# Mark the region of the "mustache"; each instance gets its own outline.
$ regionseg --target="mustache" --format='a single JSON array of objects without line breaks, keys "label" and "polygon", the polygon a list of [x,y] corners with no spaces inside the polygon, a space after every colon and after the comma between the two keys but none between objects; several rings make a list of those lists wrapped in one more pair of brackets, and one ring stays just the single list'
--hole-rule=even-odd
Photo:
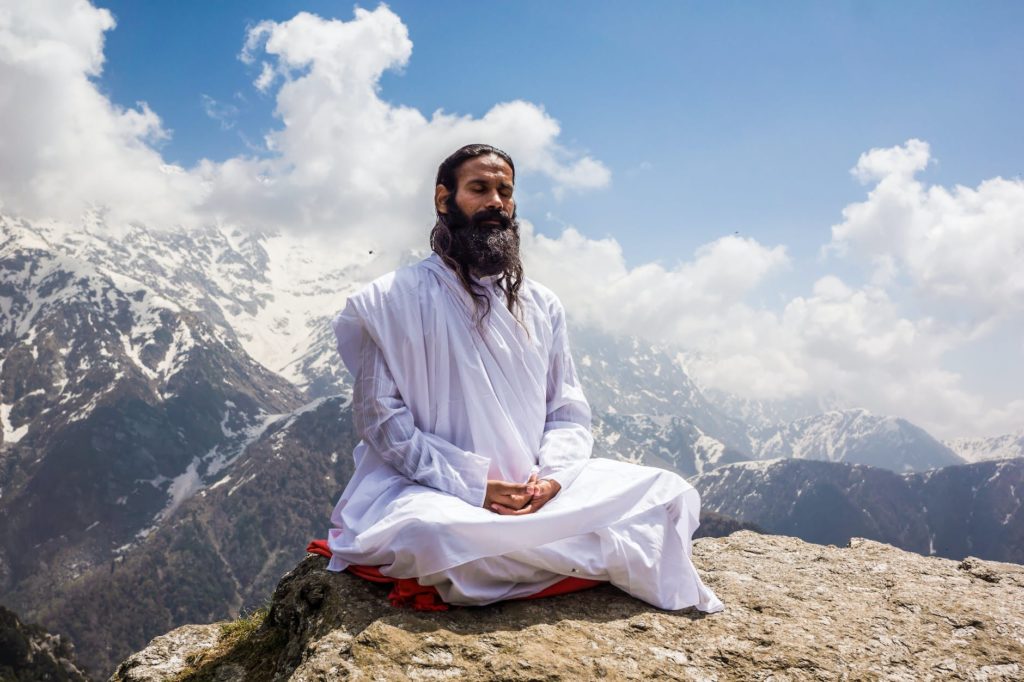
[{"label": "mustache", "polygon": [[[492,208],[488,209],[482,209],[472,215],[468,224],[475,229],[494,229],[507,230],[513,228],[513,217],[503,210],[499,209]],[[482,224],[491,222],[499,223],[497,227]]]}]

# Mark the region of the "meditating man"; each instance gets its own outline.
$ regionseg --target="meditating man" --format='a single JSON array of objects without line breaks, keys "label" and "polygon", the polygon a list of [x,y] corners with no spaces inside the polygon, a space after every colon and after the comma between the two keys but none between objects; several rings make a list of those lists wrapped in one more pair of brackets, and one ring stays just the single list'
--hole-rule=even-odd
[{"label": "meditating man", "polygon": [[332,323],[342,359],[354,378],[352,414],[361,441],[354,450],[356,469],[333,512],[328,544],[333,554],[328,569],[340,572],[350,565],[379,566],[382,574],[434,586],[446,603],[483,604],[535,594],[570,576],[608,581],[637,598],[664,609],[721,610],[723,605],[701,580],[691,561],[691,536],[698,523],[699,495],[683,478],[665,470],[592,457],[591,414],[572,361],[563,306],[551,291],[523,275],[514,197],[515,166],[506,152],[480,143],[460,148],[439,166],[435,192],[436,223],[430,235],[431,256],[379,278],[351,297]]}]

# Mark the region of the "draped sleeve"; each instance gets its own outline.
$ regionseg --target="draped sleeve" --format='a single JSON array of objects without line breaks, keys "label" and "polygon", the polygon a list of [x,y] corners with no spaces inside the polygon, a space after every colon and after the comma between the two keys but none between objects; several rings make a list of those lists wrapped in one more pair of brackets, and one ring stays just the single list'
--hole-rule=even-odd
[{"label": "draped sleeve", "polygon": [[461,449],[445,439],[416,427],[412,412],[406,404],[381,349],[367,331],[350,298],[349,304],[332,321],[341,356],[353,377],[353,420],[357,433],[374,453],[411,481],[451,494],[474,506],[483,507],[490,461],[487,457]]},{"label": "draped sleeve", "polygon": [[546,391],[547,415],[539,453],[539,478],[556,480],[563,488],[571,485],[592,454],[593,438],[591,431],[591,410],[582,390],[571,355],[564,310],[560,302],[555,299],[552,314],[552,344],[550,352]]}]

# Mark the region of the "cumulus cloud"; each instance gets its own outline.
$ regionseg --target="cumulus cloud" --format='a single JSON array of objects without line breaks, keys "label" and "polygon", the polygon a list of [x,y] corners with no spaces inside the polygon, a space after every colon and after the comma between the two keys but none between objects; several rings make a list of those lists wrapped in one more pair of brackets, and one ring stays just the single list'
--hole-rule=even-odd
[{"label": "cumulus cloud", "polygon": [[875,183],[865,201],[852,204],[843,209],[843,221],[832,228],[831,250],[863,256],[876,267],[876,281],[883,282],[901,275],[906,276],[922,295],[939,302],[968,306],[980,325],[986,318],[1020,314],[1024,305],[1024,181],[997,177],[983,181],[977,188],[929,186],[916,177],[932,160],[928,143],[912,139],[901,146],[887,149],[874,149],[862,155],[851,172],[864,183]]},{"label": "cumulus cloud", "polygon": [[423,243],[424,224],[429,222],[434,173],[439,160],[463,144],[485,140],[507,150],[516,160],[517,172],[547,176],[556,192],[604,187],[610,182],[610,172],[601,162],[559,145],[560,125],[538,105],[518,100],[496,104],[479,119],[436,111],[428,117],[417,110],[388,102],[380,97],[380,78],[385,71],[405,67],[413,51],[406,27],[390,9],[382,5],[373,11],[357,8],[351,21],[329,20],[304,12],[285,22],[263,21],[250,29],[240,58],[260,68],[254,86],[267,92],[276,87],[276,113],[283,125],[266,136],[270,157],[232,159],[223,163],[205,162],[199,170],[212,186],[205,208],[214,215],[250,226],[282,227],[332,235],[379,249],[383,240],[394,251]]},{"label": "cumulus cloud", "polygon": [[[5,86],[0,108],[5,133],[0,136],[0,208],[24,215],[75,219],[85,207],[105,206],[110,223],[140,221],[157,228],[213,220],[254,229],[268,228],[329,235],[372,246],[385,240],[394,252],[421,241],[424,221],[430,218],[433,173],[439,160],[463,143],[486,140],[506,149],[516,158],[518,172],[548,177],[555,192],[600,188],[610,183],[610,172],[600,161],[559,144],[560,124],[537,104],[521,101],[500,102],[479,118],[437,111],[428,117],[415,109],[385,102],[380,96],[380,77],[388,69],[402,69],[413,51],[405,24],[384,4],[372,11],[357,8],[350,21],[330,20],[303,12],[286,22],[264,21],[250,28],[240,57],[260,68],[255,87],[274,95],[280,125],[265,136],[263,154],[220,160],[205,160],[188,170],[166,165],[158,147],[171,134],[145,102],[131,108],[118,107],[100,92],[94,79],[102,73],[104,33],[116,25],[111,13],[85,2],[45,0],[31,3],[4,2],[0,15],[0,78]],[[200,99],[207,114],[229,128],[237,111],[205,95]]]},{"label": "cumulus cloud", "polygon": [[111,14],[88,3],[41,0],[33,3],[3,2],[0,8],[0,141],[0,208],[28,216],[76,219],[86,206],[107,206],[119,221],[167,222],[167,215],[186,219],[201,190],[198,178],[169,169],[154,146],[170,136],[157,115],[142,101],[134,108],[117,107],[99,92],[93,79],[102,72],[104,33],[116,24]]},{"label": "cumulus cloud", "polygon": [[724,317],[733,307],[745,305],[744,298],[768,276],[788,266],[789,261],[783,246],[768,248],[751,239],[729,236],[700,247],[692,260],[670,270],[655,262],[627,269],[621,245],[613,239],[591,240],[570,226],[556,239],[530,232],[523,238],[524,258],[532,276],[556,289],[579,320],[619,333],[634,333],[639,329],[656,338],[693,341],[700,336],[717,334],[723,325]]},{"label": "cumulus cloud", "polygon": [[965,341],[962,335],[931,318],[909,319],[900,314],[900,308],[883,289],[870,285],[858,288],[849,286],[834,276],[827,276],[815,282],[812,295],[793,299],[785,308],[779,323],[794,340],[794,349],[817,392],[834,386],[848,401],[856,396],[865,396],[859,402],[881,413],[902,415],[913,414],[919,422],[940,425],[951,419],[962,425],[967,418],[978,418],[979,408],[961,388],[958,375],[941,369],[942,356]]}]

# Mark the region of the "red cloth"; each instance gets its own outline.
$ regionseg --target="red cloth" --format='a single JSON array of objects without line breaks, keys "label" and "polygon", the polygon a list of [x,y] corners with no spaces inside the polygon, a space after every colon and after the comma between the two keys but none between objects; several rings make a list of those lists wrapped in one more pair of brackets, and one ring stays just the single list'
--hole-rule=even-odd
[{"label": "red cloth", "polygon": [[[422,586],[413,578],[395,578],[382,575],[378,567],[368,566],[350,565],[347,570],[357,576],[377,583],[393,583],[393,588],[389,595],[390,603],[396,607],[410,607],[415,610],[430,611],[448,610],[449,605],[443,601],[434,586]],[[603,581],[574,577],[567,577],[539,592],[518,599],[534,599],[579,591],[600,585]],[[321,555],[329,558],[333,555],[325,539],[311,540],[306,549],[307,552]]]}]

